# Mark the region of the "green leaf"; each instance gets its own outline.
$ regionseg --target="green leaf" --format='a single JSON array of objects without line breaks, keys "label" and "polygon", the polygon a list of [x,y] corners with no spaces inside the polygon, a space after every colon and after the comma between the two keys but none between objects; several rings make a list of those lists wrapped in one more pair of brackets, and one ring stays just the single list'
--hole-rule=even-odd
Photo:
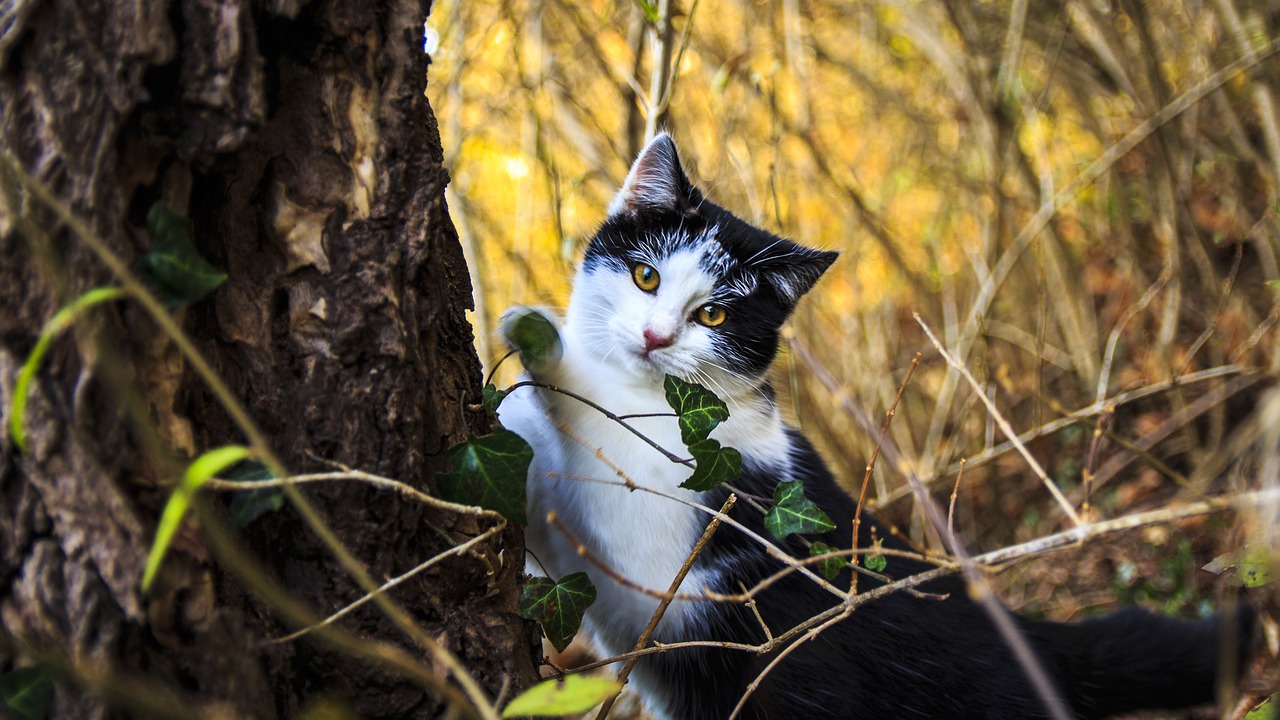
[{"label": "green leaf", "polygon": [[676,412],[682,440],[688,448],[695,462],[695,472],[680,486],[699,492],[710,490],[724,482],[736,479],[741,471],[741,454],[735,448],[723,448],[719,442],[708,437],[711,431],[730,416],[725,403],[704,387],[698,384],[684,381],[672,375],[667,375],[664,380],[664,392],[667,403]]},{"label": "green leaf", "polygon": [[163,201],[157,201],[147,213],[147,226],[151,241],[151,250],[137,260],[137,270],[167,307],[174,308],[190,304],[210,293],[227,279],[226,274],[219,271],[200,255],[192,239],[188,218],[176,212]]},{"label": "green leaf", "polygon": [[543,577],[532,577],[522,589],[518,612],[521,617],[539,622],[547,638],[558,651],[564,651],[578,631],[587,608],[595,601],[597,592],[585,572],[575,572],[556,581]]},{"label": "green leaf", "polygon": [[740,452],[733,448],[722,448],[719,442],[713,439],[707,438],[690,445],[689,449],[695,460],[694,473],[679,486],[698,492],[709,491],[724,482],[735,480],[740,474],[742,461]]},{"label": "green leaf", "polygon": [[[234,529],[242,529],[264,514],[278,510],[282,507],[284,498],[283,487],[269,487],[244,490],[234,493],[229,509],[230,515],[229,521]],[[274,479],[269,470],[261,462],[251,461],[230,475],[229,479],[244,481],[260,481]]]},{"label": "green leaf", "polygon": [[527,368],[554,363],[561,358],[563,349],[558,330],[555,325],[543,314],[531,309],[526,309],[504,322],[503,332],[508,341],[520,352],[521,359]]},{"label": "green leaf", "polygon": [[1244,587],[1253,588],[1261,587],[1271,584],[1275,579],[1272,572],[1273,562],[1271,552],[1265,547],[1248,546],[1240,550],[1234,551],[1218,556],[1201,568],[1215,574],[1220,574],[1228,570],[1232,571],[1229,576]]},{"label": "green leaf", "polygon": [[622,684],[611,678],[582,675],[569,675],[560,680],[552,679],[539,683],[513,699],[503,711],[502,717],[507,718],[535,716],[560,716],[584,712],[601,703],[619,692]]},{"label": "green leaf", "polygon": [[252,451],[242,446],[223,446],[206,452],[196,458],[188,467],[181,482],[174,490],[166,504],[157,527],[156,536],[149,553],[142,581],[142,593],[148,593],[172,540],[179,529],[192,500],[200,488],[211,478],[226,468],[249,457]]},{"label": "green leaf", "polygon": [[466,441],[453,446],[448,452],[454,467],[453,471],[437,475],[437,483],[441,497],[448,501],[466,505],[475,505],[498,512],[509,520],[523,525],[527,523],[525,505],[525,489],[529,464],[533,458],[533,450],[523,438],[510,431],[500,429],[491,434],[478,437],[472,436]]},{"label": "green leaf", "polygon": [[490,383],[483,388],[482,403],[485,411],[491,415],[496,414],[498,408],[507,395],[505,391],[498,389],[494,384]]},{"label": "green leaf", "polygon": [[1239,580],[1244,587],[1251,588],[1258,588],[1271,584],[1275,578],[1272,573],[1273,561],[1271,554],[1265,547],[1249,547],[1237,564],[1236,570]]},{"label": "green leaf", "polygon": [[778,483],[773,497],[774,505],[766,514],[764,519],[765,527],[776,539],[782,540],[792,534],[807,534],[834,530],[836,526],[822,510],[805,496],[802,480]]},{"label": "green leaf", "polygon": [[635,0],[637,6],[641,11],[647,22],[651,24],[656,24],[660,18],[660,14],[656,4],[646,0]]},{"label": "green leaf", "polygon": [[700,441],[706,439],[714,428],[729,417],[727,405],[713,393],[701,385],[684,381],[672,375],[666,375],[664,382],[664,392],[667,403],[677,413],[682,440],[689,447]]},{"label": "green leaf", "polygon": [[[883,572],[887,566],[887,559],[884,555],[876,553],[866,556],[863,564],[866,568],[876,572]],[[872,547],[878,551],[882,548],[883,539],[877,539]]]},{"label": "green leaf", "polygon": [[53,684],[46,670],[39,666],[16,669],[0,675],[0,701],[8,711],[8,716],[18,720],[46,720],[52,698]]},{"label": "green leaf", "polygon": [[1266,283],[1268,286],[1274,290],[1280,291],[1280,279],[1274,279],[1272,280],[1267,280]]},{"label": "green leaf", "polygon": [[1273,695],[1253,710],[1246,714],[1244,720],[1280,720],[1280,692]]},{"label": "green leaf", "polygon": [[[831,557],[818,561],[816,564],[819,573],[828,580],[834,580],[845,566],[845,559],[838,557]],[[827,554],[835,551],[832,547],[824,543],[815,541],[810,545],[810,556],[814,557]]]},{"label": "green leaf", "polygon": [[86,292],[60,309],[45,325],[37,341],[20,370],[14,388],[10,409],[10,433],[17,448],[22,452],[26,451],[25,422],[25,409],[31,383],[54,338],[69,327],[77,317],[88,309],[100,303],[117,299],[123,296],[123,291],[117,288],[96,288]]}]

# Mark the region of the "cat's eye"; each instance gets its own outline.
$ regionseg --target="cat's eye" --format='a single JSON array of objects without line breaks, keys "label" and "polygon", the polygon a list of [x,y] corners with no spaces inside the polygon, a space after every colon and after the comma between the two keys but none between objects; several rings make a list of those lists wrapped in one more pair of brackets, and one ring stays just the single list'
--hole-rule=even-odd
[{"label": "cat's eye", "polygon": [[695,312],[695,318],[698,323],[708,327],[715,327],[724,323],[727,318],[727,313],[724,308],[718,305],[709,303],[702,306]]},{"label": "cat's eye", "polygon": [[638,288],[646,292],[654,292],[658,287],[660,283],[660,276],[657,270],[648,264],[642,263],[637,263],[633,268],[633,279]]}]

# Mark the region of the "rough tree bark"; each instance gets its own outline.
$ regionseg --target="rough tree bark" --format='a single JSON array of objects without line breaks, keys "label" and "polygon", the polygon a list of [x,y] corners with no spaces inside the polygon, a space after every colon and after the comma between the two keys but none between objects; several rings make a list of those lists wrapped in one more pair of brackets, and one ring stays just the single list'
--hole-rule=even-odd
[{"label": "rough tree bark", "polygon": [[[188,215],[200,253],[229,275],[224,286],[176,315],[293,472],[327,469],[321,458],[428,488],[448,445],[489,422],[475,410],[480,372],[463,312],[471,294],[460,248],[445,208],[440,139],[424,91],[428,59],[420,51],[427,1],[279,0],[258,4],[235,0],[17,0],[0,4],[0,150],[42,184],[129,264],[148,249],[145,214],[158,199]],[[30,392],[28,452],[18,453],[6,430],[0,440],[0,674],[43,661],[57,680],[51,717],[92,718],[169,708],[184,716],[288,717],[317,702],[334,701],[363,717],[434,717],[442,711],[438,695],[396,674],[307,638],[281,645],[261,642],[290,630],[266,599],[220,560],[192,522],[179,535],[151,595],[138,588],[159,512],[187,459],[211,447],[247,441],[167,336],[130,300],[98,308],[55,345]],[[427,633],[457,654],[493,698],[533,679],[531,633],[515,612],[521,540],[513,529],[473,553],[450,558],[390,593]],[[0,172],[0,394],[6,426],[17,369],[56,308],[92,287],[119,284],[85,244],[12,174]],[[380,582],[481,531],[483,522],[420,506],[386,491],[340,481],[303,490],[340,539]],[[326,615],[363,594],[288,504],[237,533],[239,544],[298,600]],[[359,636],[398,643],[438,675],[440,667],[370,604],[339,624]]]}]

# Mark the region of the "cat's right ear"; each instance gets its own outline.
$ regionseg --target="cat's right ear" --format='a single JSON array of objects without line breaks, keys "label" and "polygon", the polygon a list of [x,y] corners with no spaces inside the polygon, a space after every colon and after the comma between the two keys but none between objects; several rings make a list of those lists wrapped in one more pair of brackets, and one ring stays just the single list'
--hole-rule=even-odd
[{"label": "cat's right ear", "polygon": [[646,211],[686,213],[696,208],[701,201],[701,194],[692,185],[683,171],[675,145],[669,135],[664,132],[659,134],[646,144],[635,161],[622,187],[608,207],[609,216],[627,215],[634,216]]}]

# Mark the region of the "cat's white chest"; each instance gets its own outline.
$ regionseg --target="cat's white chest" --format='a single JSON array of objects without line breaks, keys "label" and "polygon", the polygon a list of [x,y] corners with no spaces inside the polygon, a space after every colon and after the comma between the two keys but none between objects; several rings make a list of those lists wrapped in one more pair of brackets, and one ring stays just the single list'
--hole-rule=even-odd
[{"label": "cat's white chest", "polygon": [[[701,494],[679,488],[692,469],[673,461],[617,422],[577,400],[545,390],[523,389],[515,392],[502,404],[502,424],[523,436],[535,447],[535,459],[530,471],[528,547],[547,574],[557,577],[584,570],[598,590],[596,605],[588,617],[594,633],[610,653],[627,651],[660,603],[655,594],[666,592],[711,516],[685,503],[701,504]],[[667,416],[628,419],[627,423],[678,458],[687,456],[676,422],[659,389],[615,383],[566,357],[556,374],[558,382],[618,415],[663,413]],[[670,608],[661,628],[676,629],[697,609],[679,601]],[[681,592],[698,593],[710,579],[695,570],[685,579]],[[580,542],[591,556],[609,568],[605,571],[578,552]],[[544,520],[553,511],[567,533]]]}]

